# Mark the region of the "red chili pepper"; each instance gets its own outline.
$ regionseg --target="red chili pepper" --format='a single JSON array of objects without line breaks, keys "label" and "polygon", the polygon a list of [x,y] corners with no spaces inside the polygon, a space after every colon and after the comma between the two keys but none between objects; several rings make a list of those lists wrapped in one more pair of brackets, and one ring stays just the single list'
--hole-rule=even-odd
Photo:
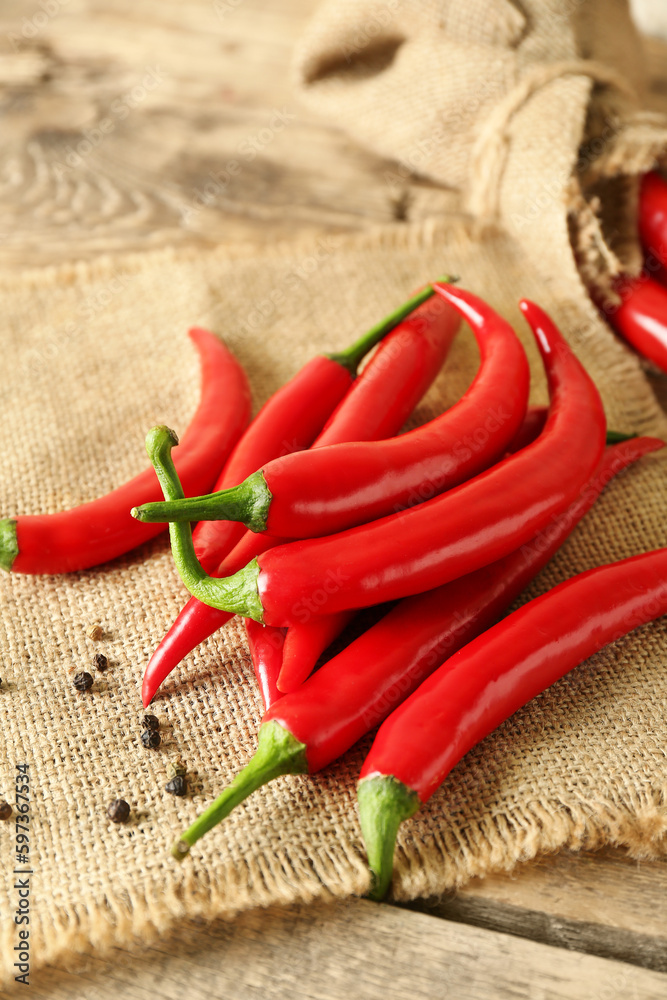
[{"label": "red chili pepper", "polygon": [[343,631],[357,612],[352,609],[329,615],[320,615],[287,629],[283,651],[282,664],[277,681],[277,688],[283,693],[288,693],[297,689],[311,673],[320,656]]},{"label": "red chili pepper", "polygon": [[[418,307],[409,323],[401,323],[383,340],[355,383],[339,405],[313,446],[336,443],[353,437],[360,441],[395,434],[403,425],[440,370],[459,325],[458,315],[443,300],[434,298]],[[232,614],[209,607],[193,597],[187,603],[153,655],[146,669],[142,689],[142,698],[145,706],[149,704],[161,683],[186,655],[228,621]],[[248,531],[242,541],[217,568],[215,576],[235,572],[260,550],[252,550],[254,534]],[[242,535],[246,530],[240,525]]]},{"label": "red chili pepper", "polygon": [[361,822],[374,883],[371,897],[381,899],[390,885],[396,831],[402,820],[412,815],[438,788],[456,763],[475,745],[523,705],[605,645],[667,612],[667,549],[661,549],[579,574],[522,607],[452,656],[403,703],[381,727],[361,771],[358,793]]},{"label": "red chili pepper", "polygon": [[[520,306],[534,331],[547,371],[552,401],[545,430],[537,441],[468,482],[411,509],[332,536],[280,545],[264,553],[230,578],[216,580],[205,576],[189,557],[181,542],[174,548],[174,538],[184,541],[188,533],[171,532],[175,561],[184,584],[202,601],[276,626],[297,623],[305,611],[320,614],[376,604],[428,590],[502,557],[540,531],[553,515],[568,505],[598,464],[605,442],[605,417],[598,391],[545,312],[523,299]],[[449,288],[448,295],[456,307],[465,310],[468,293]],[[493,311],[477,301],[474,314],[495,323]]]},{"label": "red chili pepper", "polygon": [[[31,574],[62,573],[89,568],[119,556],[160,533],[162,526],[137,523],[130,515],[130,506],[159,497],[160,491],[153,469],[149,469],[103,497],[68,510],[48,515],[25,515],[0,521],[0,568],[14,572]],[[188,490],[199,490],[204,484],[212,482],[249,419],[250,411],[250,389],[243,369],[217,337],[203,329],[193,328],[188,332],[199,354],[202,373],[202,385],[200,402],[176,455],[177,468]]]},{"label": "red chili pepper", "polygon": [[[357,612],[352,609],[333,614],[316,616],[288,628],[283,645],[282,664],[277,682],[278,690],[284,693],[294,691],[311,673],[320,656],[343,631]],[[529,407],[522,424],[507,448],[508,454],[512,454],[532,443],[543,430],[548,414],[548,407]]]},{"label": "red chili pepper", "polygon": [[[314,357],[266,402],[241,438],[214,487],[216,491],[235,486],[266,463],[278,457],[309,447],[315,438],[329,426],[332,414],[353,385],[358,365],[368,352],[389,332],[402,322],[414,310],[423,310],[434,293],[428,285],[373,327],[345,351]],[[220,562],[241,538],[245,530],[243,525],[234,520],[200,521],[194,531],[195,552],[207,572],[214,572]]]},{"label": "red chili pepper", "polygon": [[650,172],[643,177],[640,190],[638,222],[640,239],[643,246],[646,268],[663,281],[666,273],[665,268],[667,262],[667,184],[657,172]]},{"label": "red chili pepper", "polygon": [[185,834],[176,850],[177,857],[225,816],[245,796],[280,773],[316,772],[341,755],[367,732],[377,725],[451,654],[489,627],[551,558],[614,475],[640,457],[663,446],[658,439],[641,438],[608,448],[595,474],[574,503],[526,545],[493,564],[429,592],[402,600],[378,623],[321,668],[296,691],[280,699],[266,713],[259,733],[259,751],[231,785]]},{"label": "red chili pepper", "polygon": [[[225,491],[139,511],[137,515],[190,521],[223,517],[241,520],[251,530],[288,538],[310,538],[329,534],[368,522],[437,495],[471,478],[501,457],[523,421],[529,394],[529,368],[523,347],[508,322],[482,309],[478,299],[469,293],[457,290],[452,299],[471,325],[480,349],[481,365],[472,386],[457,404],[426,424],[403,435],[378,442],[353,441],[331,447],[299,452],[269,463],[239,485]],[[450,292],[435,284],[435,290],[448,299]]]},{"label": "red chili pepper", "polygon": [[615,283],[615,289],[621,299],[620,305],[605,307],[604,314],[617,332],[640,354],[658,366],[663,372],[667,373],[667,288],[645,275],[635,278],[624,276]]},{"label": "red chili pepper", "polygon": [[[355,615],[355,609],[332,614],[312,617],[307,621],[288,628],[284,641],[281,667],[277,682],[278,690],[286,694],[294,690],[311,674],[319,658],[333,641],[341,634]],[[523,424],[508,447],[508,453],[512,454],[531,444],[543,430],[548,414],[548,407],[532,407],[527,410]],[[608,430],[606,437],[607,444],[614,444],[635,439],[635,435],[628,435]],[[646,442],[654,439],[644,438],[639,442]],[[396,648],[402,648],[399,642]]]},{"label": "red chili pepper", "polygon": [[549,407],[529,407],[526,412],[525,419],[507,448],[507,454],[514,454],[530,444],[542,433],[548,417],[549,411]]},{"label": "red chili pepper", "polygon": [[264,704],[267,711],[282,695],[276,684],[282,662],[283,648],[286,630],[262,626],[250,619],[246,619],[245,624],[250,651],[256,677]]}]

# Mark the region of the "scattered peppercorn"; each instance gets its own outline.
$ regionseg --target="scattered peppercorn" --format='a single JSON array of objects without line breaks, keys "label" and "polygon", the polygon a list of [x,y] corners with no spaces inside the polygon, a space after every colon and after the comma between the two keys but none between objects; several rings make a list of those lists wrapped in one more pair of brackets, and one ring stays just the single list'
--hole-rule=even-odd
[{"label": "scattered peppercorn", "polygon": [[100,653],[96,653],[94,657],[93,662],[95,667],[98,671],[103,672],[107,669],[108,665],[108,659],[104,654]]},{"label": "scattered peppercorn", "polygon": [[149,730],[153,731],[157,731],[160,725],[159,721],[157,717],[151,714],[148,714],[143,717],[142,722],[142,727]]},{"label": "scattered peppercorn", "polygon": [[97,641],[103,638],[104,634],[102,627],[98,624],[93,624],[87,629],[87,634],[92,640]]},{"label": "scattered peppercorn", "polygon": [[12,815],[12,806],[8,802],[4,801],[0,801],[0,821],[4,821],[9,820]]},{"label": "scattered peppercorn", "polygon": [[73,678],[73,684],[76,689],[81,692],[85,692],[91,688],[94,682],[94,680],[91,674],[84,671],[76,674]]},{"label": "scattered peppercorn", "polygon": [[107,809],[107,814],[110,820],[115,823],[123,823],[127,821],[130,813],[130,808],[128,803],[122,799],[112,800]]},{"label": "scattered peppercorn", "polygon": [[161,738],[159,732],[149,729],[143,729],[141,735],[141,741],[144,747],[153,749],[158,747],[161,742]]},{"label": "scattered peppercorn", "polygon": [[169,762],[166,769],[167,777],[172,778],[179,776],[184,777],[187,772],[187,768],[181,760],[177,758]]},{"label": "scattered peppercorn", "polygon": [[185,777],[181,775],[176,775],[166,784],[165,789],[168,793],[180,797],[185,796],[187,790]]}]

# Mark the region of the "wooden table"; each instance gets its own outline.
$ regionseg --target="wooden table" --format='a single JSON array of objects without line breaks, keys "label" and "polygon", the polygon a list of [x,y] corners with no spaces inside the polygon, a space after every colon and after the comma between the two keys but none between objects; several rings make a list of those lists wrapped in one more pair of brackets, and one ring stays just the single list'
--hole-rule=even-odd
[{"label": "wooden table", "polygon": [[[356,230],[392,220],[415,220],[449,208],[452,195],[423,179],[409,178],[398,194],[381,181],[392,165],[356,146],[331,124],[323,123],[299,107],[291,90],[288,69],[291,48],[316,0],[214,0],[75,0],[39,5],[5,0],[0,11],[0,94],[4,112],[0,175],[0,267],[17,269],[115,251],[281,239]],[[119,951],[110,961],[91,959],[74,973],[52,967],[32,976],[32,998],[107,1000],[122,990],[128,999],[287,998],[472,998],[663,998],[667,996],[667,862],[639,863],[610,848],[596,853],[563,853],[522,865],[511,874],[478,880],[434,904],[422,900],[406,908],[355,901],[248,913],[231,924],[186,922],[177,936],[152,947],[140,958]],[[197,212],[197,194],[244,143],[255,143],[258,155]],[[667,111],[667,43],[648,40],[652,108]],[[266,134],[274,113],[289,116],[290,128]],[[113,126],[103,133],[96,127],[106,118]]]}]

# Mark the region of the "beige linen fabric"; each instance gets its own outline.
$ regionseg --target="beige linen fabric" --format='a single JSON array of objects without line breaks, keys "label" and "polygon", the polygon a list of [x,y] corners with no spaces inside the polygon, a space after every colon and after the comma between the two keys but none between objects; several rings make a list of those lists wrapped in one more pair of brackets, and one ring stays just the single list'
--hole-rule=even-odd
[{"label": "beige linen fabric", "polygon": [[[140,744],[140,682],[148,657],[186,599],[162,537],[107,566],[63,577],[0,577],[0,643],[4,686],[0,696],[0,796],[11,796],[16,764],[29,763],[32,796],[32,967],[78,949],[144,941],[185,914],[229,915],[255,905],[363,893],[367,879],[355,805],[355,782],[368,740],[319,776],[281,778],[259,792],[199,844],[180,867],[168,855],[169,844],[253,753],[261,710],[242,630],[235,621],[200,647],[169,679],[154,707],[162,723],[163,746],[151,752]],[[158,421],[183,430],[197,403],[198,367],[185,331],[194,322],[216,330],[247,367],[258,405],[316,350],[341,347],[428,276],[453,269],[513,322],[530,351],[536,401],[544,400],[544,379],[516,304],[521,294],[541,301],[562,325],[601,390],[613,427],[665,435],[667,426],[634,358],[611,337],[569,278],[548,289],[514,239],[498,234],[481,244],[461,225],[401,229],[320,245],[267,256],[158,254],[57,270],[2,282],[4,372],[0,410],[5,442],[0,507],[3,513],[48,511],[91,499],[144,468],[144,431]],[[395,890],[399,899],[428,894],[562,845],[628,844],[637,854],[656,855],[667,847],[666,775],[662,742],[667,714],[666,630],[664,620],[617,642],[528,706],[466,757],[436,796],[399,834]],[[657,454],[619,476],[530,591],[532,596],[579,570],[666,544],[663,497],[665,461]],[[422,421],[456,400],[474,375],[478,353],[467,329],[458,337],[442,375],[416,415]],[[2,943],[5,971],[11,972],[16,896],[11,876],[13,824],[0,825]],[[189,798],[177,801],[164,792],[166,761],[178,752],[194,776]],[[72,678],[99,650],[109,656],[111,667],[85,696],[73,690]],[[128,826],[114,826],[106,817],[107,803],[124,796],[133,808]],[[92,622],[101,624],[106,637],[95,643],[86,633]]]},{"label": "beige linen fabric", "polygon": [[[665,123],[641,114],[629,93],[641,91],[640,54],[622,2],[561,4],[548,22],[537,2],[385,3],[397,12],[401,31],[347,66],[350,32],[370,8],[365,2],[325,4],[298,56],[312,101],[378,150],[410,164],[410,149],[442,119],[447,132],[430,146],[420,169],[461,191],[461,216],[278,249],[151,254],[2,278],[0,419],[4,434],[0,514],[49,512],[92,499],[146,467],[142,441],[149,426],[163,421],[182,433],[197,403],[199,373],[186,328],[197,323],[217,331],[248,369],[257,406],[316,351],[341,348],[428,278],[452,270],[514,323],[531,356],[534,401],[545,401],[544,377],[516,301],[533,298],[552,314],[600,388],[612,428],[665,436],[667,423],[634,356],[615,339],[590,305],[581,272],[604,286],[620,260],[638,263],[631,217],[637,172],[665,153]],[[224,786],[253,753],[261,710],[242,630],[235,620],[195,651],[169,679],[154,707],[162,722],[163,744],[154,752],[140,745],[140,682],[147,659],[186,599],[162,537],[110,565],[64,577],[0,576],[0,797],[11,797],[16,764],[29,764],[32,801],[32,968],[76,951],[144,942],[185,915],[231,915],[252,906],[363,893],[368,883],[355,805],[355,782],[369,739],[319,776],[282,778],[256,793],[178,865],[167,855],[170,842]],[[627,845],[637,856],[655,856],[667,849],[667,773],[663,743],[667,719],[667,626],[662,620],[616,642],[530,703],[464,759],[437,794],[399,833],[394,890],[400,900],[434,893],[547,850],[612,843]],[[524,597],[534,596],[580,570],[667,544],[664,499],[666,457],[658,453],[619,476]],[[470,332],[464,330],[415,420],[426,420],[458,399],[474,375],[478,356]],[[0,824],[0,936],[4,974],[11,977],[16,939],[12,824]],[[181,801],[164,793],[167,760],[178,752],[192,773],[190,795]],[[85,696],[74,691],[71,678],[101,650],[112,665]],[[127,798],[133,813],[127,826],[110,824],[105,807],[115,797]],[[598,63],[590,75],[571,72],[585,55]],[[98,622],[106,635],[95,643],[86,632]],[[478,149],[495,151],[488,173]]]}]

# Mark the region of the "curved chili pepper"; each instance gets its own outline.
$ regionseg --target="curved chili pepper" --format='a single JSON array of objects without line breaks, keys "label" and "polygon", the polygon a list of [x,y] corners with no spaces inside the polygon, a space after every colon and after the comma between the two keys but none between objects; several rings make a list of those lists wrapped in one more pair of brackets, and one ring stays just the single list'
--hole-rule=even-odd
[{"label": "curved chili pepper", "polygon": [[345,629],[356,613],[355,608],[328,615],[314,616],[307,621],[288,628],[284,643],[282,665],[277,682],[278,689],[283,693],[289,693],[297,689],[311,673],[320,656],[328,647]]},{"label": "curved chili pepper", "polygon": [[604,313],[613,327],[637,352],[658,366],[663,372],[667,373],[667,288],[645,275],[638,278],[624,277],[618,280],[614,287],[621,299],[620,304],[605,307]]},{"label": "curved chili pepper", "polygon": [[[55,574],[85,569],[105,562],[131,550],[159,533],[160,526],[141,525],[129,515],[132,504],[149,500],[160,493],[153,469],[149,469],[102,497],[68,510],[46,515],[25,515],[0,521],[0,568],[14,572],[30,574]],[[188,333],[199,354],[202,376],[202,385],[200,402],[176,455],[177,468],[190,492],[213,480],[249,419],[251,402],[248,381],[241,366],[217,337],[203,329],[193,328]]]},{"label": "curved chili pepper", "polygon": [[282,696],[276,684],[282,662],[283,647],[285,638],[285,629],[281,629],[262,626],[250,619],[246,619],[245,624],[248,641],[256,677],[266,711]]},{"label": "curved chili pepper", "polygon": [[[282,665],[278,678],[277,685],[280,692],[287,693],[295,690],[311,673],[319,658],[333,641],[341,634],[357,612],[352,609],[328,615],[314,616],[303,622],[289,627],[283,643]],[[543,430],[548,414],[548,407],[528,407],[523,422],[512,440],[507,447],[508,454],[512,454],[532,443]]]},{"label": "curved chili pepper", "polygon": [[[529,394],[529,368],[523,347],[509,324],[480,303],[471,293],[456,289],[453,300],[469,320],[480,349],[481,361],[476,379],[458,403],[429,422],[401,436],[377,442],[354,441],[328,448],[298,452],[265,465],[242,483],[223,492],[178,503],[140,508],[135,515],[147,519],[164,518],[192,521],[223,517],[241,520],[251,530],[288,538],[309,538],[330,534],[376,519],[439,494],[471,478],[501,457],[524,419]],[[435,283],[435,290],[446,298],[452,293]]]},{"label": "curved chili pepper", "polygon": [[526,414],[522,423],[514,437],[507,447],[507,454],[514,454],[530,444],[542,433],[548,417],[549,411],[549,407],[538,407],[536,406],[527,408]]},{"label": "curved chili pepper", "polygon": [[[355,383],[334,412],[313,447],[350,439],[365,440],[394,434],[401,428],[440,370],[459,325],[459,317],[444,300],[434,298],[418,307],[408,323],[401,323],[383,340]],[[186,655],[228,621],[232,614],[212,608],[193,597],[187,603],[149,661],[142,685],[143,705],[148,705],[162,682]],[[218,567],[214,576],[235,572],[259,551],[246,547],[254,544],[250,539],[259,537],[247,531],[238,546]],[[246,559],[238,561],[244,551]]]},{"label": "curved chili pepper", "polygon": [[[222,580],[208,577],[190,556],[187,546],[189,531],[170,533],[175,561],[183,582],[201,601],[273,625],[289,625],[299,621],[305,609],[318,614],[381,603],[438,586],[497,559],[529,539],[574,498],[599,461],[605,442],[605,416],[597,389],[547,315],[538,306],[523,300],[520,305],[535,334],[547,372],[552,403],[545,429],[537,441],[464,484],[408,510],[332,536],[276,546],[254,560],[233,576]],[[468,311],[464,293],[450,288],[447,295],[458,309]],[[488,307],[477,305],[474,314],[492,314]]]},{"label": "curved chili pepper", "polygon": [[[282,664],[277,682],[278,690],[284,693],[293,692],[310,675],[319,658],[329,646],[345,629],[356,613],[353,609],[329,615],[314,616],[303,622],[288,628],[283,643]],[[514,437],[507,447],[508,454],[513,454],[534,441],[544,428],[548,414],[548,407],[528,407],[522,423]]]},{"label": "curved chili pepper", "polygon": [[642,456],[663,446],[658,439],[642,438],[608,448],[597,471],[576,500],[527,545],[491,565],[427,593],[401,600],[386,616],[312,676],[295,692],[284,696],[267,711],[260,729],[258,753],[209,809],[197,819],[175,848],[175,856],[181,858],[192,844],[227,815],[234,806],[256,788],[282,773],[316,772],[341,755],[361,737],[379,723],[449,656],[495,622],[553,555],[615,474]]},{"label": "curved chili pepper", "polygon": [[642,178],[640,189],[638,219],[640,238],[644,252],[646,267],[657,277],[664,281],[667,259],[667,184],[657,172],[650,172]]},{"label": "curved chili pepper", "polygon": [[[355,609],[331,614],[311,617],[306,621],[289,627],[284,640],[282,665],[277,683],[279,691],[286,693],[293,691],[310,675],[319,658],[333,641],[342,633],[356,613]],[[532,443],[543,430],[548,414],[548,407],[528,407],[523,423],[508,446],[507,453],[513,454]],[[612,444],[633,439],[637,436],[607,430],[606,444]]]},{"label": "curved chili pepper", "polygon": [[667,549],[662,549],[581,573],[519,609],[452,656],[403,703],[381,727],[361,770],[358,792],[361,823],[373,878],[372,898],[381,899],[390,885],[396,832],[401,821],[412,815],[438,788],[456,763],[474,746],[522,706],[611,641],[667,612]]},{"label": "curved chili pepper", "polygon": [[[325,432],[336,409],[353,385],[359,363],[372,348],[414,311],[421,316],[433,294],[432,286],[426,286],[368,331],[350,347],[343,351],[313,358],[266,402],[241,438],[214,487],[216,491],[235,486],[266,463],[278,457],[309,447],[318,434]],[[221,561],[243,536],[246,527],[234,520],[201,521],[194,530],[195,551],[205,569],[212,574]],[[416,377],[427,375],[427,365]]]}]

